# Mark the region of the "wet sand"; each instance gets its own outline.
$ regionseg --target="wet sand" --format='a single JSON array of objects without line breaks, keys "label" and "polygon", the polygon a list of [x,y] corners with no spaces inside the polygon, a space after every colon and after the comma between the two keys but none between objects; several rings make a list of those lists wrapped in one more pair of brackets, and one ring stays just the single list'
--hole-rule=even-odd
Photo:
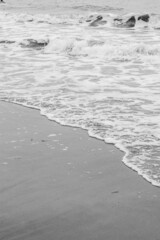
[{"label": "wet sand", "polygon": [[159,221],[160,223],[160,189],[153,186],[124,165],[121,161],[123,154],[113,146],[93,138],[90,138],[86,132],[80,129],[62,126],[40,115],[39,111],[8,103],[0,102],[0,151],[1,155],[0,160],[0,240],[93,240],[159,240],[160,234]]}]

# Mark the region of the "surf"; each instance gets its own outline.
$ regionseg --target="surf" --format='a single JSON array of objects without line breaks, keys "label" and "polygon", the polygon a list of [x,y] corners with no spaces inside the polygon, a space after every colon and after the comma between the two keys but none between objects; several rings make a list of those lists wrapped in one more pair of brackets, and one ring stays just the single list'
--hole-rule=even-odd
[{"label": "surf", "polygon": [[[160,130],[159,119],[159,83],[160,51],[159,15],[147,13],[137,14],[130,13],[124,14],[112,12],[100,12],[103,10],[98,8],[96,12],[81,12],[77,14],[68,14],[48,15],[17,14],[4,12],[0,15],[1,25],[0,50],[0,62],[3,69],[0,74],[0,99],[38,109],[40,113],[52,120],[59,122],[60,124],[79,127],[87,130],[89,135],[115,145],[125,153],[123,162],[156,186],[160,186],[159,155]],[[134,16],[135,20],[134,26],[126,26],[130,20]],[[95,26],[90,26],[93,21],[97,21]],[[102,20],[104,24],[99,24]]]}]

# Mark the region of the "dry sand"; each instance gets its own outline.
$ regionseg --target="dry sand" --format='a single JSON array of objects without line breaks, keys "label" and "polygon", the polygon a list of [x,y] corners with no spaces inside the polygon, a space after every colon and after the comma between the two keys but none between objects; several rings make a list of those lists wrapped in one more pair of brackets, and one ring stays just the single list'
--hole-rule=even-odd
[{"label": "dry sand", "polygon": [[160,189],[153,186],[124,165],[121,161],[123,154],[113,146],[89,137],[86,132],[80,129],[65,127],[51,121],[40,115],[38,111],[13,104],[0,102],[0,218],[0,240],[116,240],[160,240]]}]

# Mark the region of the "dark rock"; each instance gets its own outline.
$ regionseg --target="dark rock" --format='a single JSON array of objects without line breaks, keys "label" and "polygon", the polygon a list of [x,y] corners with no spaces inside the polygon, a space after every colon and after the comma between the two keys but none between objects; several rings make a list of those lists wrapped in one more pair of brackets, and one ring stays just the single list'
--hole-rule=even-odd
[{"label": "dark rock", "polygon": [[23,43],[23,41],[20,45],[23,47],[32,48],[38,48],[36,49],[41,48],[47,46],[49,42],[47,41],[42,41],[44,40],[40,41],[32,39],[26,39],[26,42]]},{"label": "dark rock", "polygon": [[138,20],[141,20],[146,22],[149,22],[149,18],[150,18],[149,14],[145,14],[140,16],[139,15]]},{"label": "dark rock", "polygon": [[97,18],[97,20],[102,20],[104,18],[100,15],[98,15]]},{"label": "dark rock", "polygon": [[136,22],[135,16],[132,16],[126,23],[127,27],[134,27]]},{"label": "dark rock", "polygon": [[135,16],[130,17],[126,22],[122,22],[124,21],[120,19],[120,23],[116,25],[117,27],[124,28],[131,28],[135,26],[136,20]]},{"label": "dark rock", "polygon": [[107,23],[107,21],[102,21],[103,17],[100,15],[98,15],[94,21],[90,23],[90,26],[97,27],[95,26],[103,25]]}]

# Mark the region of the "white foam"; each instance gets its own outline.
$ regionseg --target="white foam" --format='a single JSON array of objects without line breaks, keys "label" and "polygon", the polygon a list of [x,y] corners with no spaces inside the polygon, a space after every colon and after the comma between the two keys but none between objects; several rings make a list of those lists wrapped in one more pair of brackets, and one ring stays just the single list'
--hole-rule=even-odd
[{"label": "white foam", "polygon": [[[140,26],[131,30],[114,28],[108,25],[100,28],[90,28],[85,24],[79,24],[79,16],[75,16],[64,18],[64,16],[38,16],[22,15],[14,16],[7,14],[4,16],[0,16],[2,32],[0,41],[5,41],[0,44],[1,56],[0,60],[3,70],[0,74],[0,99],[17,103],[29,107],[39,109],[43,115],[64,125],[69,125],[75,127],[80,127],[87,130],[89,135],[113,144],[121,150],[125,152],[124,163],[135,170],[146,179],[156,186],[160,186],[160,160],[159,156],[160,126],[159,108],[160,104],[159,94],[160,38],[159,32],[155,30],[153,20],[147,29]],[[51,134],[47,137],[54,137],[56,134]],[[16,41],[13,44],[6,41]],[[107,15],[108,19],[114,17]],[[63,150],[67,150],[66,146]]]}]

